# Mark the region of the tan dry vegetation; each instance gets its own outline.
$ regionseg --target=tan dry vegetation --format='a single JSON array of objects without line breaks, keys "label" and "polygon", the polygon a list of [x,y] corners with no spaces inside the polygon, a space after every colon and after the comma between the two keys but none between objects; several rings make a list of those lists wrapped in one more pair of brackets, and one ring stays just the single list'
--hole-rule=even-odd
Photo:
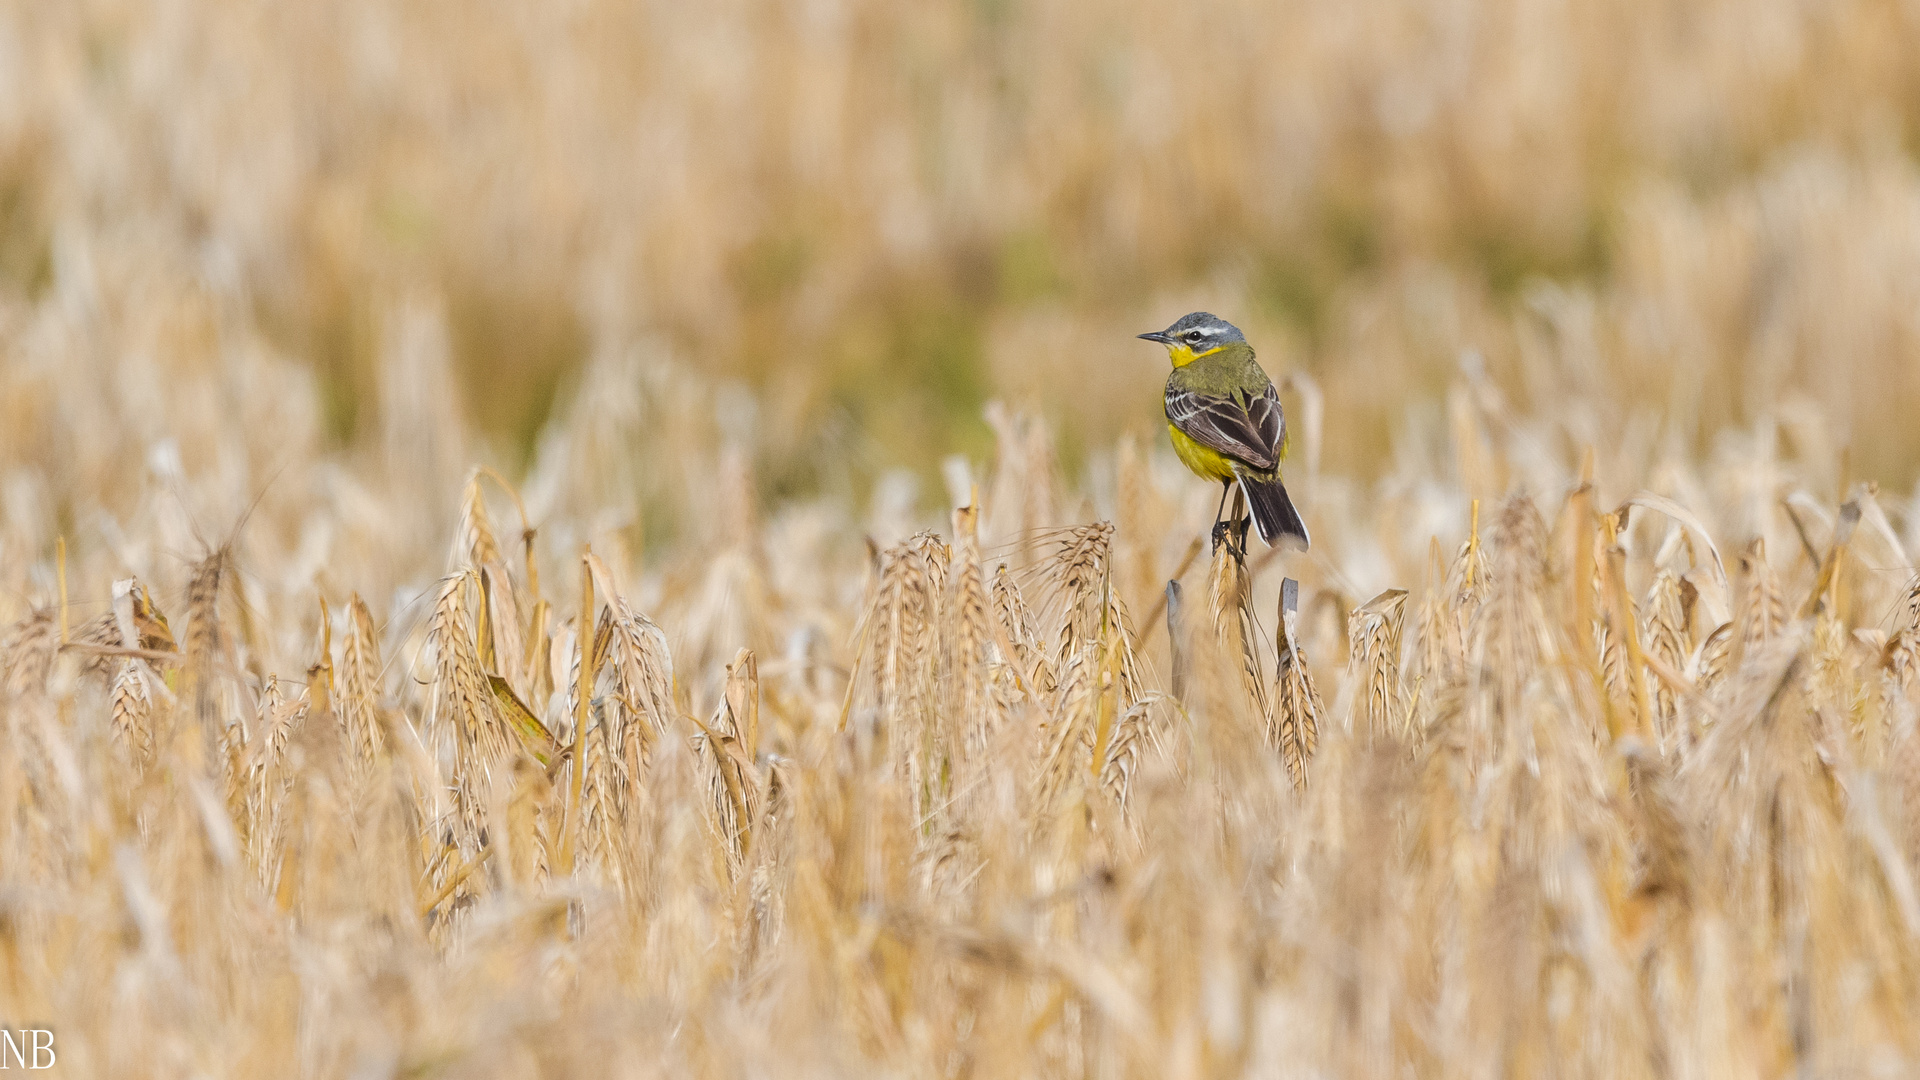
[{"label": "tan dry vegetation", "polygon": [[[1213,495],[1167,460],[1122,445],[1085,490],[1055,471],[1040,421],[1005,411],[981,498],[925,531],[867,529],[829,502],[754,511],[740,450],[632,424],[660,375],[641,371],[574,401],[521,493],[481,470],[436,492],[426,476],[296,458],[236,526],[223,478],[171,471],[162,449],[115,481],[137,493],[120,517],[98,505],[63,550],[34,558],[18,537],[58,521],[10,517],[0,774],[0,1014],[52,1022],[70,1075],[372,1076],[850,1074],[941,1076],[1391,1075],[1750,1076],[1906,1073],[1920,1004],[1920,752],[1915,507],[1863,483],[1832,491],[1839,462],[1788,449],[1774,428],[1732,433],[1719,460],[1607,446],[1578,462],[1543,451],[1604,402],[1567,392],[1562,414],[1514,415],[1469,371],[1454,388],[1456,453],[1364,492],[1329,475],[1296,481],[1317,537],[1311,558],[1190,558]],[[646,555],[630,542],[642,487],[607,484],[607,473],[649,459],[726,481],[687,503],[711,544]],[[267,460],[270,434],[210,419],[204,436],[240,460]],[[1449,458],[1528,482],[1499,501],[1469,505],[1472,482]],[[1156,586],[1186,560],[1184,599],[1170,624]],[[1295,611],[1280,614],[1281,567],[1304,582]]]}]

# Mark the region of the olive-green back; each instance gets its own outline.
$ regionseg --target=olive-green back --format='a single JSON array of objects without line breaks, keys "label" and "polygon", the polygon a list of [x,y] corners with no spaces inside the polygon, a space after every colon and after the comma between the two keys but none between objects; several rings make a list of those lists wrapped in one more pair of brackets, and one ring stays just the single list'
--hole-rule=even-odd
[{"label": "olive-green back", "polygon": [[1256,361],[1253,349],[1249,345],[1235,344],[1174,369],[1169,379],[1169,387],[1207,395],[1234,398],[1242,403],[1262,393],[1270,383],[1270,379]]}]

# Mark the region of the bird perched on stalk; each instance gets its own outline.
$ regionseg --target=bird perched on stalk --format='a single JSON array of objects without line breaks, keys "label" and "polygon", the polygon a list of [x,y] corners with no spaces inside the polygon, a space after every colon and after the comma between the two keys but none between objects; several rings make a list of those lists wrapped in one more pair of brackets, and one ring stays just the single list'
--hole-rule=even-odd
[{"label": "bird perched on stalk", "polygon": [[1197,476],[1223,482],[1222,502],[1216,513],[1216,543],[1220,516],[1236,481],[1245,495],[1255,528],[1269,548],[1284,543],[1304,551],[1309,546],[1308,532],[1282,483],[1281,466],[1289,445],[1282,408],[1274,387],[1241,331],[1226,321],[1203,311],[1184,316],[1165,330],[1137,336],[1166,345],[1174,368],[1165,386],[1164,406],[1175,453]]}]

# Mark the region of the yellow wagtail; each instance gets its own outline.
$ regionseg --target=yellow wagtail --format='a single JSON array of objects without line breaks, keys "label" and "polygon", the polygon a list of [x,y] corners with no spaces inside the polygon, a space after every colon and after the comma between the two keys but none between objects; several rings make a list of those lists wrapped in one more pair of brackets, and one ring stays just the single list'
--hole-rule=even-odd
[{"label": "yellow wagtail", "polygon": [[1284,417],[1273,383],[1256,361],[1254,352],[1239,329],[1209,313],[1194,311],[1162,331],[1137,336],[1166,345],[1174,368],[1165,386],[1164,405],[1175,453],[1196,475],[1223,483],[1221,507],[1216,513],[1216,524],[1234,482],[1240,483],[1260,537],[1270,548],[1284,540],[1305,551],[1309,535],[1282,482],[1281,465],[1289,446]]}]

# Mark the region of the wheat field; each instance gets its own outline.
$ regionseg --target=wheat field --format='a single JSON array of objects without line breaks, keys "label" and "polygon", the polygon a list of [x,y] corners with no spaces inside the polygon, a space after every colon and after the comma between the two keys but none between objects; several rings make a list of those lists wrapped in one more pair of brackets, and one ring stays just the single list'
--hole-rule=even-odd
[{"label": "wheat field", "polygon": [[[1905,1077],[1920,1064],[1920,275],[1920,7],[1884,2],[1089,3],[327,4],[81,2],[0,7],[0,1028],[52,1030],[60,1075],[111,1077]],[[1199,306],[1240,322],[1278,382],[1295,433],[1287,481],[1315,536],[1311,552],[1230,554],[1204,542],[1217,491],[1174,461],[1157,414],[1165,359],[1132,336]]]}]

